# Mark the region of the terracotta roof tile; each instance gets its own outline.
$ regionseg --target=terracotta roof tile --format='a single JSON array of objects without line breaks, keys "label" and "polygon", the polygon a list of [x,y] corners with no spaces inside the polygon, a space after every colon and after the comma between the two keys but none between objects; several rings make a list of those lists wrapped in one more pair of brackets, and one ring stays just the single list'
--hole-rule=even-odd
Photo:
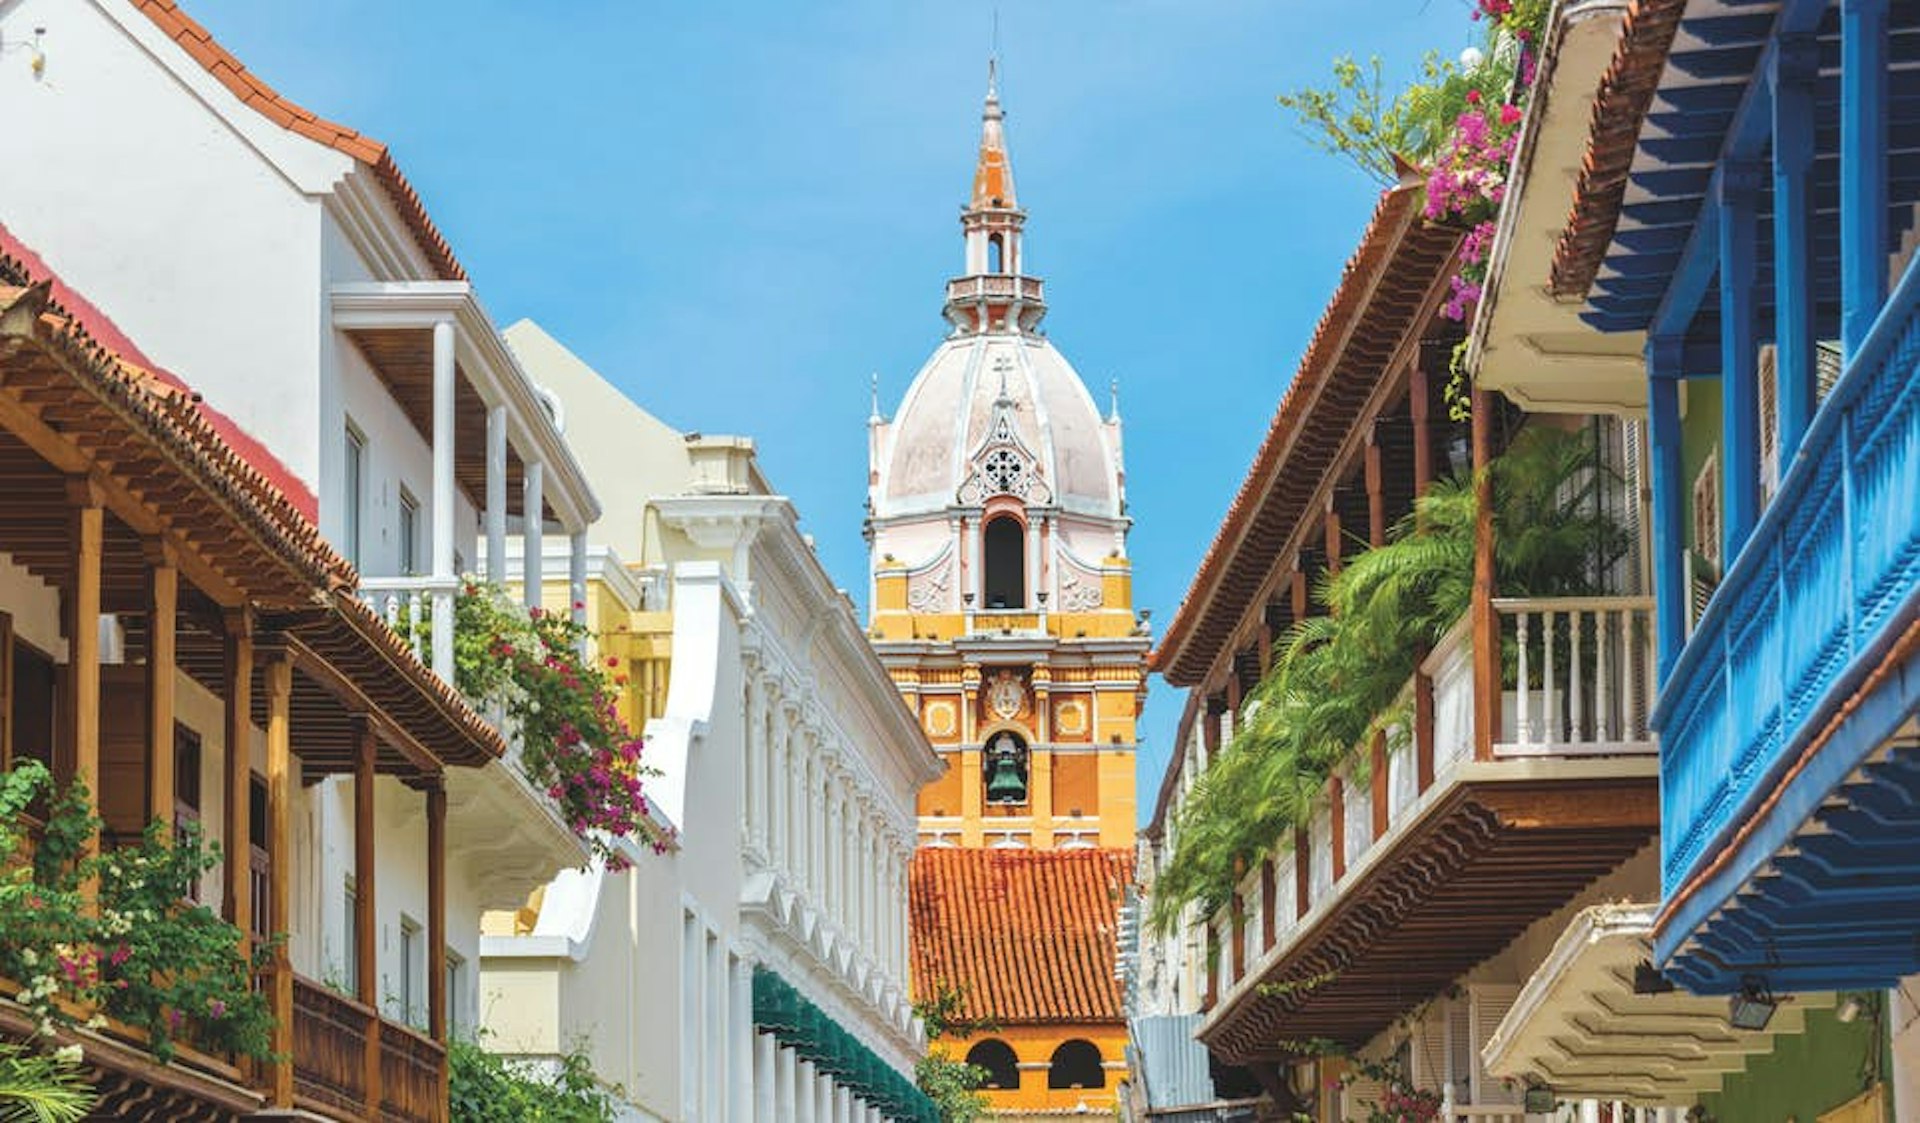
[{"label": "terracotta roof tile", "polygon": [[439,279],[464,280],[467,275],[385,145],[351,128],[326,120],[281,95],[214,40],[205,28],[185,14],[174,0],[131,0],[133,5],[247,105],[280,126],[343,153],[371,167]]},{"label": "terracotta roof tile", "polygon": [[1278,562],[1271,538],[1256,533],[1262,521],[1274,528],[1296,516],[1276,505],[1277,483],[1283,478],[1295,479],[1310,468],[1297,464],[1308,431],[1344,433],[1355,419],[1326,416],[1321,401],[1328,388],[1356,379],[1377,380],[1388,372],[1349,360],[1348,345],[1355,339],[1376,343],[1383,337],[1419,328],[1414,317],[1444,279],[1462,233],[1456,228],[1425,222],[1418,213],[1424,190],[1416,175],[1411,176],[1384,193],[1309,342],[1258,451],[1150,664],[1177,686],[1195,686],[1239,625],[1256,589]]},{"label": "terracotta roof tile", "polygon": [[921,849],[914,855],[910,888],[913,993],[922,997],[946,986],[965,991],[964,1018],[988,1017],[999,1024],[1114,1022],[1125,1017],[1115,969],[1117,913],[1132,875],[1133,856],[1125,850],[1046,851],[975,849]]},{"label": "terracotta roof tile", "polygon": [[1584,297],[1597,275],[1616,228],[1641,127],[1655,96],[1667,57],[1685,11],[1685,0],[1635,0],[1626,17],[1614,56],[1602,78],[1590,115],[1589,139],[1570,214],[1557,246],[1548,285],[1557,297]]}]

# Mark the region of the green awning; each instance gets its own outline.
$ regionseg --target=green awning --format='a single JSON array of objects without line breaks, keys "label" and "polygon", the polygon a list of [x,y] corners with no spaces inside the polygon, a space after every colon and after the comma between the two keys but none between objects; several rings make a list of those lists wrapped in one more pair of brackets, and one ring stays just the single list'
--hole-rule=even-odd
[{"label": "green awning", "polygon": [[784,1047],[792,1048],[801,1059],[807,1060],[865,1102],[880,1109],[894,1123],[940,1123],[936,1106],[917,1086],[811,1002],[778,973],[756,965],[752,987],[752,1009],[756,1031],[769,1033]]}]

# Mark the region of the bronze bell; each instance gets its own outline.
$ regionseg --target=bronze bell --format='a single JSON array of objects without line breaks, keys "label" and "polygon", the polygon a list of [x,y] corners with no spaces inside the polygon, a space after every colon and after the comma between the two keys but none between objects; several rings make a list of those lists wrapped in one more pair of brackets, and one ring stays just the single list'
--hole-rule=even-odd
[{"label": "bronze bell", "polygon": [[991,765],[991,773],[987,786],[987,801],[993,803],[1025,803],[1027,798],[1027,785],[1016,756],[1010,753],[996,756]]}]

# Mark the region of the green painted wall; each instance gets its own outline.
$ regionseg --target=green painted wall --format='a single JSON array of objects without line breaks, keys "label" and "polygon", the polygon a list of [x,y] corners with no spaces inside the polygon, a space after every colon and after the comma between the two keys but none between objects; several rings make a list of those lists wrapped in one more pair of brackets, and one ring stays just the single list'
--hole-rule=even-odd
[{"label": "green painted wall", "polygon": [[1870,1062],[1875,1073],[1887,1072],[1884,1035],[1870,1009],[1851,1023],[1840,1022],[1832,1009],[1808,1010],[1804,1034],[1776,1036],[1772,1052],[1749,1059],[1742,1073],[1727,1075],[1720,1094],[1701,1097],[1701,1105],[1716,1123],[1814,1123],[1820,1114],[1851,1100],[1866,1088]]},{"label": "green painted wall", "polygon": [[1692,487],[1707,457],[1717,451],[1721,439],[1722,417],[1720,382],[1716,377],[1687,380],[1684,388],[1685,402],[1682,423],[1682,467],[1683,507],[1686,513],[1684,534],[1689,548],[1697,548],[1693,534]]}]

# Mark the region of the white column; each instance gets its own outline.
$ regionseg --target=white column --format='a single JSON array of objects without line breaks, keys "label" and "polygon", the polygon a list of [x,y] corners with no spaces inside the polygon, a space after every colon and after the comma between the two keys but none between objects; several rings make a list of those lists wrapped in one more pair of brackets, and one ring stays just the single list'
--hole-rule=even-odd
[{"label": "white column", "polygon": [[523,601],[530,609],[542,604],[543,581],[544,491],[544,465],[536,460],[525,464],[523,515]]},{"label": "white column", "polygon": [[796,1055],[792,1049],[776,1047],[774,1059],[775,1077],[774,1099],[776,1111],[767,1119],[793,1120],[798,1118],[798,1108],[796,1102]]},{"label": "white column", "polygon": [[778,1049],[776,1040],[771,1033],[755,1033],[753,1044],[754,1048],[752,1120],[763,1121],[781,1118],[778,1097]]},{"label": "white column", "polygon": [[808,789],[811,764],[807,734],[804,729],[793,727],[796,711],[787,710],[790,779],[787,786],[788,808],[788,866],[798,887],[804,890],[809,886],[808,837]]},{"label": "white column", "polygon": [[746,724],[744,734],[746,805],[745,822],[747,843],[751,850],[764,852],[766,832],[767,745],[765,714],[765,684],[758,676],[751,676],[745,681],[746,701]]},{"label": "white column", "polygon": [[497,405],[489,408],[487,424],[487,466],[485,527],[487,552],[486,579],[497,586],[506,582],[506,534],[508,499],[507,465],[508,443],[508,427],[506,406]]},{"label": "white column", "polygon": [[748,960],[735,958],[731,964],[728,1064],[729,1079],[727,1120],[731,1123],[753,1123],[756,1086],[755,1058],[756,1036],[753,1025],[751,992],[752,966]]},{"label": "white column", "polygon": [[816,1111],[818,1100],[817,1088],[818,1082],[813,1063],[805,1060],[799,1060],[795,1067],[795,1111],[788,1117],[799,1123],[825,1123],[817,1118]]},{"label": "white column", "polygon": [[833,1107],[833,1087],[830,1076],[823,1072],[815,1074],[814,1082],[815,1102],[815,1123],[834,1123]]},{"label": "white column", "polygon": [[587,617],[586,610],[588,555],[588,545],[586,532],[583,528],[572,531],[569,540],[569,599],[571,617],[576,624],[585,625]]},{"label": "white column", "polygon": [[432,330],[432,571],[436,582],[432,597],[434,616],[431,641],[431,656],[434,672],[447,682],[453,679],[453,617],[455,466],[455,409],[456,375],[454,325],[450,320],[435,321]]},{"label": "white column", "polygon": [[1024,609],[1037,610],[1039,605],[1038,594],[1041,590],[1039,571],[1040,562],[1039,533],[1039,516],[1030,516],[1023,533],[1023,544],[1025,552],[1025,568],[1023,585]]}]

